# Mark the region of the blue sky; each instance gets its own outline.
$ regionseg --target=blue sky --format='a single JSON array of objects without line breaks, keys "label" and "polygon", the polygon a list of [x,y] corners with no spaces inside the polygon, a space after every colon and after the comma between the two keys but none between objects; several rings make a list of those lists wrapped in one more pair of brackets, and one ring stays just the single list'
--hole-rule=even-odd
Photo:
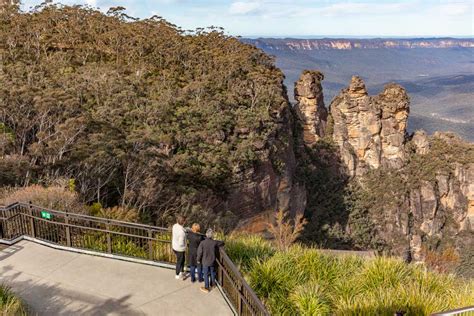
[{"label": "blue sky", "polygon": [[[308,36],[427,36],[474,36],[474,0],[414,0],[410,1],[406,0],[333,0],[220,0],[59,0],[64,4],[87,4],[105,11],[111,6],[124,6],[130,15],[143,18],[157,14],[185,29],[192,29],[214,25],[224,27],[227,33],[232,35],[251,36],[291,36],[295,37]],[[26,9],[43,1],[33,0],[25,0],[23,6]]]}]

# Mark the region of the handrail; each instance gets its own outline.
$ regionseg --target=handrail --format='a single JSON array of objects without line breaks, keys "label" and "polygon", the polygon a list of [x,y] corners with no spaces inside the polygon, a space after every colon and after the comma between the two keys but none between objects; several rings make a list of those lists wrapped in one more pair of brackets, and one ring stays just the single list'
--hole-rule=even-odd
[{"label": "handrail", "polygon": [[[114,256],[136,258],[154,263],[174,264],[176,260],[171,246],[171,230],[166,228],[102,218],[80,214],[54,210],[27,203],[17,203],[6,206],[0,206],[0,239],[10,243],[17,240],[23,236],[68,249],[80,249],[88,252],[103,253]],[[235,265],[227,255],[224,248],[220,247],[219,255],[217,261],[217,281],[227,299],[238,315],[269,315],[265,307],[247,283]],[[40,217],[43,210],[52,214],[52,218],[48,219]]]},{"label": "handrail", "polygon": [[439,316],[458,315],[468,315],[464,313],[467,313],[474,314],[474,306],[468,306],[470,307],[466,307],[453,310],[435,313],[430,316]]},{"label": "handrail", "polygon": [[[239,315],[245,314],[260,315],[268,316],[269,314],[263,304],[248,284],[238,269],[228,256],[224,249],[220,247],[220,259],[218,263],[220,270],[227,278],[222,275],[220,276],[222,285],[225,291],[229,291],[228,296],[234,299],[233,305],[238,307],[237,311]],[[233,285],[230,289],[226,286],[228,282],[222,282],[222,281],[226,279]],[[236,294],[232,295],[231,291],[237,288]]]},{"label": "handrail", "polygon": [[[168,231],[169,229],[161,227],[154,226],[143,224],[110,219],[99,217],[82,214],[72,213],[64,211],[60,211],[47,208],[35,205],[30,203],[17,202],[15,203],[3,208],[5,210],[19,206],[21,206],[46,211],[57,214],[73,216],[78,216],[82,218],[87,219],[98,222],[106,222],[116,224],[124,225],[132,227],[137,227],[154,229],[159,230]],[[0,205],[0,211],[2,208]]]}]

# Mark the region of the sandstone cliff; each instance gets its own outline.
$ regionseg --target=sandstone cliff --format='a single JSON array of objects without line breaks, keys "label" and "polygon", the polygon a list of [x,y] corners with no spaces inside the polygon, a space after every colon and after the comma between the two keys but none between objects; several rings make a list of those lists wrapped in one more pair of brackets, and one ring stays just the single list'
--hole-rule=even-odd
[{"label": "sandstone cliff", "polygon": [[350,176],[362,175],[369,169],[383,167],[400,167],[405,159],[404,148],[407,121],[409,110],[409,97],[401,86],[394,84],[387,85],[382,93],[377,96],[372,97],[368,95],[364,82],[358,77],[353,77],[349,87],[345,89],[331,103],[330,110],[334,125],[333,139],[340,149],[341,157],[347,168]]},{"label": "sandstone cliff", "polygon": [[[333,165],[342,163],[342,173],[346,175],[349,182],[361,192],[347,215],[335,214],[320,214],[320,209],[331,210],[321,204],[321,199],[309,205],[315,214],[314,221],[327,221],[325,229],[323,224],[318,227],[329,231],[345,230],[346,238],[363,238],[365,242],[352,241],[360,247],[372,247],[376,244],[384,244],[383,248],[399,255],[409,253],[414,260],[422,260],[426,249],[436,250],[450,245],[461,251],[473,246],[474,202],[474,146],[449,133],[438,133],[429,138],[422,130],[408,136],[406,129],[409,112],[409,98],[404,88],[395,84],[387,84],[381,93],[375,96],[369,96],[363,80],[353,76],[348,88],[344,89],[331,103],[328,115],[322,101],[322,91],[318,80],[322,75],[314,77],[317,72],[305,72],[295,86],[295,98],[299,101],[296,107],[304,133],[304,144],[318,149],[312,154],[317,158],[327,156],[327,147],[314,145],[319,141],[328,141],[335,146],[334,156],[330,156]],[[337,200],[332,192],[325,192],[328,199]],[[315,194],[316,187],[307,187],[309,195]],[[316,167],[329,169],[331,164],[327,162]],[[346,200],[344,190],[342,188],[339,199]],[[366,241],[369,234],[374,234],[371,242]],[[338,186],[344,186],[345,181],[339,181]],[[343,201],[340,207],[348,208]],[[319,130],[320,126],[326,126],[325,130]],[[331,217],[338,217],[336,222]]]},{"label": "sandstone cliff", "polygon": [[366,49],[377,49],[398,48],[402,49],[439,48],[474,48],[474,40],[470,39],[443,38],[437,39],[350,39],[281,39],[261,38],[259,39],[244,39],[245,42],[252,44],[267,51],[275,50],[282,51],[292,51],[331,50],[343,50]]},{"label": "sandstone cliff", "polygon": [[325,76],[320,72],[316,71],[304,71],[299,79],[295,84],[294,92],[297,103],[295,106],[295,111],[300,121],[303,128],[303,133],[304,143],[308,146],[312,146],[322,137],[324,137],[325,133],[327,118],[328,113],[324,104],[324,98],[321,83]]}]

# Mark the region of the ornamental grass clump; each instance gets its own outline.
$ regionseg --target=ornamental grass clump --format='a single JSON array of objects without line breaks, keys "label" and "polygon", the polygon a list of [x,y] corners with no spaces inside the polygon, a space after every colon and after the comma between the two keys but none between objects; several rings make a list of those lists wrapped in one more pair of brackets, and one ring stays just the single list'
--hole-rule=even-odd
[{"label": "ornamental grass clump", "polygon": [[231,236],[225,240],[226,244],[226,251],[227,253],[237,265],[243,273],[248,272],[252,265],[254,259],[265,260],[273,255],[275,251],[270,242],[264,239],[263,237],[255,235],[246,235],[243,234],[239,235],[235,235]]},{"label": "ornamental grass clump", "polygon": [[21,299],[14,295],[14,294],[9,287],[0,284],[0,315],[27,315],[27,309],[25,305]]},{"label": "ornamental grass clump", "polygon": [[[391,315],[398,311],[403,311],[410,315],[429,315],[436,312],[474,305],[474,281],[466,281],[453,275],[429,271],[423,265],[407,264],[398,259],[386,257],[366,258],[351,256],[340,257],[330,254],[326,254],[317,249],[309,248],[296,244],[283,251],[265,252],[262,258],[254,254],[247,268],[246,278],[251,286],[273,315]],[[247,236],[240,240],[239,249],[244,251],[246,239],[253,240]],[[244,255],[233,249],[230,253],[231,259],[237,253],[241,259]]]}]

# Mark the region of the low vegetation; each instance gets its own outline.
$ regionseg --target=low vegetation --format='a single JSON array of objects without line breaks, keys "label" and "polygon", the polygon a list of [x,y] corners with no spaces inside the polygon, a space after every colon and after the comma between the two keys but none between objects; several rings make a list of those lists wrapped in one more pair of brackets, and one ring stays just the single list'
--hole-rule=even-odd
[{"label": "low vegetation", "polygon": [[20,299],[6,286],[0,284],[0,315],[5,315],[20,316],[27,315],[27,310],[26,306],[21,299]]},{"label": "low vegetation", "polygon": [[405,311],[409,315],[428,315],[434,312],[474,305],[474,281],[464,281],[452,275],[429,271],[424,265],[407,264],[397,259],[388,257],[364,258],[352,256],[340,257],[324,254],[317,249],[294,244],[286,251],[281,251],[274,248],[271,243],[260,237],[248,236],[235,236],[226,242],[226,250],[232,259],[239,263],[244,274],[252,287],[273,315],[391,315],[398,311]]}]

